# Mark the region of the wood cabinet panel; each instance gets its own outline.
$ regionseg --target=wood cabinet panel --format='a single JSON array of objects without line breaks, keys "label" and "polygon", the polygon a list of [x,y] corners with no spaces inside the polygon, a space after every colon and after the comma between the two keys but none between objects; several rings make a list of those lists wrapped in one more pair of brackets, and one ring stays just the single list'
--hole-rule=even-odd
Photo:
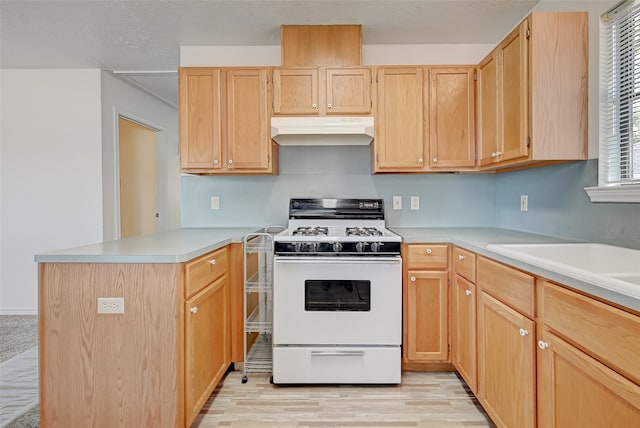
[{"label": "wood cabinet panel", "polygon": [[218,169],[222,167],[221,136],[221,70],[217,68],[180,68],[179,73],[179,112],[180,134],[180,165],[182,169],[195,168],[203,168]]},{"label": "wood cabinet panel", "polygon": [[638,358],[640,354],[640,317],[550,283],[542,282],[540,313],[545,324],[554,332],[572,342],[606,364],[635,382],[640,384],[640,366]]},{"label": "wood cabinet panel", "polygon": [[538,404],[539,428],[561,427],[590,428],[609,427],[631,427],[640,426],[640,387],[545,329],[540,338],[545,348],[538,350]]},{"label": "wood cabinet panel", "polygon": [[370,115],[372,110],[371,85],[371,68],[330,68],[326,70],[326,110],[327,114],[355,114]]},{"label": "wood cabinet panel", "polygon": [[446,361],[448,357],[448,273],[444,271],[408,271],[406,295],[407,299],[405,311],[407,320],[405,334],[407,338],[404,342],[405,359],[412,362],[429,361]]},{"label": "wood cabinet panel", "polygon": [[270,170],[270,153],[271,149],[270,132],[268,121],[269,116],[267,106],[267,70],[262,68],[254,69],[232,69],[227,71],[227,102],[226,106],[227,118],[225,133],[227,144],[227,168],[234,170]]},{"label": "wood cabinet panel", "polygon": [[405,247],[405,262],[409,269],[448,269],[448,244],[410,244]]},{"label": "wood cabinet panel", "polygon": [[471,282],[476,283],[476,254],[472,252],[456,246],[454,246],[452,252],[452,266],[455,273],[465,278]]},{"label": "wood cabinet panel", "polygon": [[477,343],[476,320],[476,286],[464,278],[457,274],[454,278],[454,283],[451,292],[451,358],[453,364],[474,394],[477,393]]},{"label": "wood cabinet panel", "polygon": [[374,172],[420,171],[424,168],[426,151],[423,128],[423,69],[419,67],[401,67],[397,68],[376,68],[376,91],[375,138],[373,142],[374,164]]},{"label": "wood cabinet panel", "polygon": [[429,91],[428,112],[430,155],[430,168],[474,167],[476,163],[475,120],[475,84],[474,79],[475,67],[450,67],[446,68],[432,67],[429,71]]},{"label": "wood cabinet panel", "polygon": [[478,257],[478,286],[491,295],[503,301],[528,316],[533,318],[535,314],[535,280],[533,276],[510,267],[491,260],[484,257]]},{"label": "wood cabinet panel", "polygon": [[185,298],[189,298],[194,293],[200,290],[212,282],[219,277],[227,273],[229,265],[227,248],[225,247],[186,263],[185,266]]},{"label": "wood cabinet panel", "polygon": [[499,150],[499,146],[501,138],[499,134],[499,120],[498,99],[499,95],[498,86],[498,54],[497,49],[489,54],[477,67],[477,102],[478,106],[477,113],[477,140],[478,166],[481,167],[496,162],[496,154]]},{"label": "wood cabinet panel", "polygon": [[496,299],[481,291],[479,296],[478,309],[478,398],[493,421],[499,427],[536,427],[536,414],[535,323]]},{"label": "wood cabinet panel", "polygon": [[307,66],[357,66],[362,65],[362,25],[281,25],[281,64],[286,67]]},{"label": "wood cabinet panel", "polygon": [[186,426],[190,426],[193,421],[219,381],[220,381],[231,361],[229,309],[230,305],[228,279],[225,275],[190,299],[185,304],[185,338]]},{"label": "wood cabinet panel", "polygon": [[317,115],[320,113],[319,102],[319,81],[317,68],[277,68],[273,70],[273,83],[274,87],[273,96],[273,111],[274,115]]}]

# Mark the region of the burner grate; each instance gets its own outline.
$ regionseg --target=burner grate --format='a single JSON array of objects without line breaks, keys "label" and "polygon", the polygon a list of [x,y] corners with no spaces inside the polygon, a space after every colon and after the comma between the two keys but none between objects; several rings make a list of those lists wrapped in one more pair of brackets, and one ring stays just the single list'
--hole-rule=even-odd
[{"label": "burner grate", "polygon": [[384,234],[380,230],[374,227],[347,227],[345,232],[347,236],[381,236]]},{"label": "burner grate", "polygon": [[328,227],[313,227],[307,226],[305,227],[299,227],[291,233],[295,236],[328,236]]}]

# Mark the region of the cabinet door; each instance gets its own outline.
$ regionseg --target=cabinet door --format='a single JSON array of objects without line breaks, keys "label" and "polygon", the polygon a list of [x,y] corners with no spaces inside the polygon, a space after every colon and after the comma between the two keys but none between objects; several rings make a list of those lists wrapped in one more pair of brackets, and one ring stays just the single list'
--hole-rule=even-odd
[{"label": "cabinet door", "polygon": [[478,398],[489,415],[498,427],[513,427],[526,428],[535,426],[536,393],[535,362],[535,323],[487,294],[480,292],[478,307]]},{"label": "cabinet door", "polygon": [[640,387],[551,333],[545,329],[540,336],[538,355],[538,403],[539,428],[561,427],[589,428],[610,427],[640,427]]},{"label": "cabinet door", "polygon": [[273,70],[273,111],[274,115],[318,115],[320,111],[318,95],[319,93],[318,68],[280,68]]},{"label": "cabinet door", "polygon": [[452,344],[451,349],[453,364],[473,392],[477,393],[477,364],[476,333],[476,286],[460,276],[456,275],[454,281],[452,292],[451,318],[452,322],[451,337]]},{"label": "cabinet door", "polygon": [[230,364],[229,330],[230,324],[228,310],[230,306],[227,275],[225,275],[197,294],[185,303],[185,372],[186,394],[185,398],[187,426],[191,424]]},{"label": "cabinet door", "polygon": [[477,72],[477,95],[478,109],[477,113],[478,163],[480,167],[498,162],[497,161],[500,142],[499,128],[498,89],[498,56],[497,51],[493,51],[478,65]]},{"label": "cabinet door", "polygon": [[372,107],[371,96],[371,70],[368,68],[330,68],[326,70],[326,114],[362,114],[367,115],[371,114]]},{"label": "cabinet door", "polygon": [[475,167],[475,86],[474,81],[475,67],[461,67],[459,68],[430,68],[429,73],[429,124],[430,164],[432,168]]},{"label": "cabinet door", "polygon": [[378,69],[376,74],[377,96],[376,105],[374,151],[375,155],[374,168],[376,172],[409,171],[421,171],[424,166],[425,147],[423,133],[423,69],[416,67]]},{"label": "cabinet door", "polygon": [[197,168],[218,169],[222,167],[221,139],[221,70],[216,68],[180,68],[179,73],[179,93],[180,159],[181,169]]},{"label": "cabinet door", "polygon": [[249,171],[268,171],[271,163],[270,155],[271,149],[270,133],[268,125],[267,86],[267,70],[262,68],[254,69],[232,69],[226,71],[227,93],[226,113],[227,119],[227,124],[225,136],[227,151],[226,162],[228,170]]},{"label": "cabinet door", "polygon": [[433,361],[446,361],[448,357],[448,271],[408,271],[406,294],[406,329],[404,345],[405,359],[412,362]]},{"label": "cabinet door", "polygon": [[501,146],[499,150],[499,158],[501,162],[528,156],[529,151],[528,140],[529,104],[528,93],[529,86],[528,81],[528,20],[524,19],[520,26],[511,32],[498,47],[499,57],[499,78],[501,82],[499,103],[501,115],[500,125],[501,141]]}]

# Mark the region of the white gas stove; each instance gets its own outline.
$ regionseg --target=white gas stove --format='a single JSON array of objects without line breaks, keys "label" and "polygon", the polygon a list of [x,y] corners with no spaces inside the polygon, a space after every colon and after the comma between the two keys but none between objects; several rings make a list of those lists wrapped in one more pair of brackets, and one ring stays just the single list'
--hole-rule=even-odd
[{"label": "white gas stove", "polygon": [[384,227],[384,201],[376,199],[291,199],[289,227],[275,237],[273,317],[273,383],[365,383],[396,384],[400,382],[401,363],[400,358],[402,307],[402,261],[400,255],[401,238]]}]

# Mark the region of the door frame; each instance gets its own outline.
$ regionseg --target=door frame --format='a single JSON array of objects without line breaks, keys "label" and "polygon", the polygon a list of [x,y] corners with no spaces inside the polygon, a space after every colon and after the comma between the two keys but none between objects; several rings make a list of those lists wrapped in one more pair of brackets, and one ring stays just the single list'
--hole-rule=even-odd
[{"label": "door frame", "polygon": [[128,111],[118,108],[114,105],[112,120],[114,144],[114,165],[115,169],[114,178],[114,204],[113,208],[116,239],[121,239],[120,202],[120,168],[119,155],[120,151],[119,130],[119,119],[122,118],[155,131],[157,132],[157,156],[156,160],[157,168],[157,175],[156,179],[158,186],[158,213],[160,213],[157,226],[157,232],[168,230],[167,217],[167,206],[166,184],[162,179],[163,175],[167,168],[166,161],[166,156],[163,156],[163,148],[167,147],[167,131],[161,126],[147,119]]}]

